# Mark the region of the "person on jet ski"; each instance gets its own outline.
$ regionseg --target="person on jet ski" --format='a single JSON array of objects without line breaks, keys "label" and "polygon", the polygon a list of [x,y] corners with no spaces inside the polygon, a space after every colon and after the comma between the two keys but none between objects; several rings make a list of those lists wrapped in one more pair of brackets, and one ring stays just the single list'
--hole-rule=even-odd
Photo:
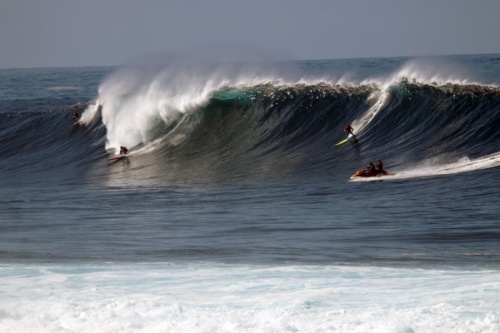
[{"label": "person on jet ski", "polygon": [[120,155],[126,154],[128,153],[128,149],[126,147],[122,146],[120,146]]},{"label": "person on jet ski", "polygon": [[375,174],[376,170],[375,166],[371,161],[368,166],[363,170],[363,175],[367,176],[368,175],[371,173]]},{"label": "person on jet ski", "polygon": [[378,160],[377,165],[376,163],[377,168],[379,171],[383,171],[383,166],[384,168],[383,162],[380,160]]}]

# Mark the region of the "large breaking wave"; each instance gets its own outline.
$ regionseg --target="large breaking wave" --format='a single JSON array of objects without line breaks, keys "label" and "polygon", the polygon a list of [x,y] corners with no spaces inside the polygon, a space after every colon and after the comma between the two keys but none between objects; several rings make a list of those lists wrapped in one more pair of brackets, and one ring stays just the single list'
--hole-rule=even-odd
[{"label": "large breaking wave", "polygon": [[272,158],[279,165],[284,157],[292,164],[300,164],[306,168],[331,162],[349,151],[352,147],[335,150],[331,147],[344,136],[342,128],[346,123],[351,123],[360,138],[362,151],[359,155],[362,162],[378,158],[388,159],[393,166],[414,165],[430,160],[439,160],[454,163],[465,157],[477,158],[483,155],[490,156],[498,151],[498,134],[500,99],[500,88],[495,85],[487,85],[473,82],[460,76],[465,74],[453,68],[436,69],[412,60],[392,75],[349,82],[345,77],[300,77],[285,72],[291,68],[286,66],[279,71],[239,65],[151,68],[147,70],[135,68],[122,70],[110,76],[100,87],[98,103],[102,105],[102,121],[107,130],[106,148],[117,150],[119,146],[137,147],[137,153],[155,151],[179,158],[198,158],[213,165],[255,161]]},{"label": "large breaking wave", "polygon": [[[110,75],[101,83],[97,100],[88,104],[79,104],[73,107],[83,113],[81,127],[76,131],[60,131],[64,126],[57,111],[26,114],[4,114],[0,135],[12,144],[2,147],[2,155],[16,159],[7,161],[12,170],[38,166],[38,170],[74,168],[76,163],[87,170],[105,159],[106,153],[115,154],[122,145],[129,148],[131,169],[148,173],[147,178],[166,178],[170,180],[209,177],[222,178],[295,174],[314,171],[338,174],[345,180],[354,171],[372,160],[383,159],[387,168],[407,177],[468,171],[500,166],[500,87],[496,84],[486,84],[470,79],[473,75],[444,66],[434,67],[411,60],[393,74],[355,78],[349,75],[317,74],[314,70],[300,71],[300,66],[321,66],[321,63],[265,65],[232,63],[228,65],[179,63],[174,66],[140,66],[120,69]],[[346,136],[342,129],[348,123],[352,125],[360,141],[359,146],[334,146]],[[49,161],[42,155],[53,154],[58,149],[58,155]],[[38,147],[34,152],[31,146],[35,141]],[[23,153],[29,154],[29,161],[23,158]]]}]

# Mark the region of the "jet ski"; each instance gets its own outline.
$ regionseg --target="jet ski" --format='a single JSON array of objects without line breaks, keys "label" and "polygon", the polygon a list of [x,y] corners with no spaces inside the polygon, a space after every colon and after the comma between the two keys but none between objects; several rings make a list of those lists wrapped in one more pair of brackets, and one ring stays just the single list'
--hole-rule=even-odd
[{"label": "jet ski", "polygon": [[365,170],[359,170],[350,177],[350,179],[362,178],[373,177],[379,177],[388,175],[388,173],[384,170],[377,170],[373,171],[364,169]]}]

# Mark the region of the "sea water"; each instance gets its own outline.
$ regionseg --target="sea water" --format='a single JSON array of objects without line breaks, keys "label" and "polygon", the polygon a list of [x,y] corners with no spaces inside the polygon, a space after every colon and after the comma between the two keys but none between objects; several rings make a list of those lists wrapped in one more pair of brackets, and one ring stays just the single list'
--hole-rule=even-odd
[{"label": "sea water", "polygon": [[[311,61],[244,66],[234,64],[183,66],[168,64],[154,67],[19,69],[0,70],[0,331],[10,332],[498,332],[500,328],[499,210],[500,148],[500,55],[472,55],[420,59],[393,58]],[[390,176],[350,180],[352,173],[381,158]],[[348,123],[353,126],[360,145],[334,146],[346,136],[342,128]],[[111,164],[107,161],[122,144],[129,148],[129,158]],[[82,114],[79,126],[72,126],[71,111]]]}]

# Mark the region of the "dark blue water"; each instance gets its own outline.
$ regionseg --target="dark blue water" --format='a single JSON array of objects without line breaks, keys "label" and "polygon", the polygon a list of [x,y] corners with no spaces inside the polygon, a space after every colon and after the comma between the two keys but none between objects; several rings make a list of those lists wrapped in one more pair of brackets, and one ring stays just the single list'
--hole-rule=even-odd
[{"label": "dark blue water", "polygon": [[[499,128],[500,89],[494,84],[499,72],[497,56],[472,56],[421,60],[403,59],[371,59],[298,63],[306,83],[273,82],[266,78],[248,86],[247,72],[228,71],[229,82],[206,93],[209,81],[221,75],[220,70],[204,69],[194,82],[182,82],[184,91],[160,74],[143,73],[138,69],[88,68],[3,70],[1,95],[2,179],[1,249],[3,261],[24,259],[38,261],[95,260],[154,261],[197,260],[271,262],[382,264],[444,263],[453,265],[498,264],[500,231],[496,225],[498,220]],[[350,175],[373,160],[383,159],[390,173],[410,175],[378,183],[349,183]],[[425,74],[434,61],[458,68],[458,74],[480,68],[474,78],[489,72],[483,83],[445,71],[430,80]],[[138,147],[139,154],[109,166],[105,159],[117,138],[133,149]],[[360,145],[333,147],[343,137],[342,127],[351,122],[359,133]],[[346,83],[334,81],[340,72],[356,72],[365,77]],[[93,115],[78,127],[72,127],[71,111]],[[185,80],[182,72],[164,68],[170,76]],[[94,110],[102,103],[102,114]]]},{"label": "dark blue water", "polygon": [[[414,284],[435,274],[419,271],[441,269],[457,272],[428,288],[445,289],[458,320],[440,316],[431,297],[403,306],[411,310],[411,323],[392,326],[380,323],[384,331],[418,332],[418,314],[422,308],[439,314],[425,324],[432,328],[441,319],[449,329],[474,317],[473,331],[483,331],[498,314],[491,305],[493,294],[451,302],[456,292],[470,287],[451,283],[458,274],[467,274],[460,281],[490,284],[471,274],[473,269],[489,270],[489,276],[498,275],[500,260],[500,167],[500,55],[473,55],[422,59],[390,58],[312,61],[266,64],[265,70],[255,65],[209,65],[117,68],[0,69],[0,259],[4,280],[13,282],[2,292],[9,297],[28,289],[14,285],[28,286],[42,281],[37,290],[56,288],[50,283],[63,275],[68,283],[77,275],[85,288],[109,281],[100,287],[111,299],[120,293],[110,287],[119,274],[122,285],[135,286],[151,279],[138,282],[129,273],[142,264],[147,276],[184,276],[189,270],[208,277],[218,289],[246,278],[224,273],[235,269],[245,271],[259,281],[268,279],[267,271],[254,271],[254,265],[265,265],[279,279],[258,289],[270,293],[288,280],[280,267],[292,267],[298,282],[319,274],[323,293],[333,278],[346,277],[337,283],[374,283],[369,277],[378,276],[383,286],[402,275]],[[355,171],[380,158],[390,175],[374,179],[349,180]],[[187,322],[205,320],[204,301],[180,291],[184,306],[195,312]],[[339,308],[354,308],[360,317],[376,310],[364,307],[362,297],[347,291],[353,298]],[[353,126],[360,145],[334,145],[346,137],[343,128],[348,123]],[[247,315],[231,311],[225,314],[241,325],[239,331],[253,331]],[[238,309],[231,299],[259,295],[246,289],[249,294],[220,295],[223,308]],[[127,313],[114,308],[122,316],[120,330],[127,331],[147,319],[130,320]],[[307,331],[330,331],[332,327],[314,317],[318,325],[305,328],[308,319],[293,327]],[[389,306],[382,317],[406,316],[390,307],[383,295],[376,295],[374,305]],[[338,331],[354,331],[356,318],[343,314]],[[290,317],[277,316],[289,324],[272,329],[263,320],[260,327],[266,331],[293,331]],[[114,163],[107,161],[123,144],[129,148],[129,157]],[[27,313],[10,327],[35,327],[39,324]],[[43,317],[47,303],[39,303],[27,293],[25,300]],[[204,282],[178,282],[186,291],[193,287],[208,292]],[[285,302],[291,289],[307,293],[309,288],[292,286],[277,293]],[[182,326],[176,310],[168,311],[169,323]],[[188,331],[225,331],[219,326],[202,326]],[[251,303],[270,311],[277,306],[254,299]],[[83,115],[78,126],[72,126],[72,110]],[[92,330],[87,321],[69,327],[78,330]],[[142,285],[147,295],[158,295],[157,287]],[[474,303],[482,306],[464,314],[461,309]],[[428,295],[429,289],[413,288],[414,295]],[[77,304],[85,308],[96,301],[84,298]],[[42,323],[47,331],[58,331],[51,321]],[[160,265],[182,265],[182,273]],[[15,318],[4,302],[4,318]],[[150,311],[159,311],[157,305],[139,303]],[[132,297],[137,291],[132,287],[123,293]],[[70,303],[48,303],[68,309]],[[318,303],[332,305],[327,295]],[[334,267],[350,267],[344,275]],[[95,275],[106,271],[105,281]],[[108,303],[99,303],[98,308],[107,309]],[[324,316],[329,307],[317,311]],[[106,331],[118,329],[111,324]],[[135,330],[149,330],[147,325]],[[119,268],[106,268],[111,263]],[[36,280],[23,280],[26,275]]]}]

